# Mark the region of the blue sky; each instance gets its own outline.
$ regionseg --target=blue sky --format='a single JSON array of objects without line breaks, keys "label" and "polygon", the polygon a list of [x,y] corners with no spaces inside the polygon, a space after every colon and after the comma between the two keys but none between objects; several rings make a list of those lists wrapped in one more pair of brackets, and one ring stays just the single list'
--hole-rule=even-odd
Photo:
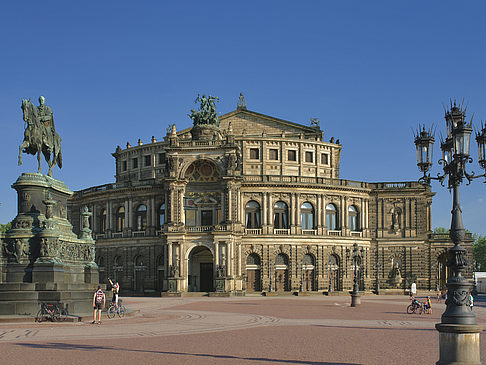
[{"label": "blue sky", "polygon": [[[226,113],[235,109],[239,92],[245,93],[248,109],[307,125],[310,117],[319,118],[327,140],[332,136],[342,141],[341,178],[365,181],[410,181],[419,179],[412,130],[421,122],[444,130],[443,106],[451,98],[466,99],[469,115],[474,112],[476,125],[486,118],[486,27],[484,23],[485,3],[478,1],[459,2],[447,1],[373,1],[248,1],[242,2],[150,1],[128,2],[121,1],[85,2],[47,1],[3,2],[0,16],[0,94],[2,137],[0,145],[2,172],[0,179],[0,223],[6,223],[16,215],[16,193],[10,186],[22,172],[35,172],[37,159],[29,155],[23,155],[24,165],[17,167],[18,148],[23,138],[23,124],[20,106],[22,97],[36,100],[42,94],[53,109],[56,129],[62,138],[63,168],[54,170],[54,177],[65,181],[73,191],[114,181],[114,160],[111,155],[117,145],[134,144],[139,138],[148,143],[152,135],[162,140],[168,124],[175,123],[178,129],[190,126],[189,112],[198,93],[206,93],[220,97],[218,112]],[[461,189],[464,225],[472,231],[485,235],[486,185],[478,178],[474,183]],[[433,205],[433,226],[450,226],[451,194],[436,183],[432,189],[437,192]],[[471,171],[483,173],[476,162],[478,151],[473,143]],[[439,158],[437,145],[434,158]],[[435,163],[433,172],[440,172]]]}]

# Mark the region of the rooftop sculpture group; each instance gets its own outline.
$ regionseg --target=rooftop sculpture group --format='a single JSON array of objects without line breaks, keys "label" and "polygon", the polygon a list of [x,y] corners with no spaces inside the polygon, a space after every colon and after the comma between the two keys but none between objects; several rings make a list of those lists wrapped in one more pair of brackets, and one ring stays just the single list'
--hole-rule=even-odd
[{"label": "rooftop sculpture group", "polygon": [[216,110],[215,101],[219,101],[219,98],[217,97],[202,95],[202,98],[199,94],[194,103],[200,103],[200,110],[197,111],[191,108],[191,114],[188,115],[194,121],[194,126],[201,125],[215,126],[219,128],[219,119]]},{"label": "rooftop sculpture group", "polygon": [[22,166],[22,152],[28,154],[37,155],[38,163],[38,169],[37,173],[41,173],[41,151],[49,165],[48,176],[52,177],[52,169],[57,164],[62,169],[61,137],[56,133],[54,123],[52,110],[49,106],[45,105],[45,98],[40,95],[39,100],[40,105],[36,108],[30,100],[22,100],[23,119],[26,123],[24,134],[24,139],[19,148],[18,164]]}]

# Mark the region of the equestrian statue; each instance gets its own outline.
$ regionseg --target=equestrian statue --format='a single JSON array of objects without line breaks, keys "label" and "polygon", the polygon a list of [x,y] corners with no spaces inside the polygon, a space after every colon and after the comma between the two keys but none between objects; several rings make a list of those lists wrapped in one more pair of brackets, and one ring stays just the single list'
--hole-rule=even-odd
[{"label": "equestrian statue", "polygon": [[22,165],[22,152],[28,154],[37,155],[38,165],[38,169],[37,173],[41,173],[41,151],[49,165],[48,176],[52,178],[52,173],[53,167],[57,164],[62,169],[61,137],[56,133],[54,123],[52,110],[49,106],[45,105],[45,98],[40,95],[39,100],[40,105],[36,108],[29,98],[28,100],[22,99],[22,103],[23,119],[26,124],[24,134],[24,139],[19,148],[18,166]]}]

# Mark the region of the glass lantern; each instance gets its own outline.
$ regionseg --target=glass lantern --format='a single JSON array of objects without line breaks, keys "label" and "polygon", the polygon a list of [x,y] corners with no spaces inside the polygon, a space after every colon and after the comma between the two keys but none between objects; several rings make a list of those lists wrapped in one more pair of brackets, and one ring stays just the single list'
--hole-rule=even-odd
[{"label": "glass lantern", "polygon": [[426,131],[425,126],[416,137],[414,142],[416,146],[417,156],[417,165],[422,172],[427,172],[432,164],[433,149],[433,145],[435,141],[434,137],[427,131]]},{"label": "glass lantern", "polygon": [[448,137],[446,140],[441,143],[441,148],[443,155],[442,157],[446,164],[447,165],[451,163],[453,157],[452,154],[452,138]]},{"label": "glass lantern", "polygon": [[482,126],[482,129],[481,133],[479,132],[476,133],[476,139],[478,146],[478,154],[479,154],[478,158],[478,162],[483,169],[485,169],[486,167],[486,124]]},{"label": "glass lantern", "polygon": [[472,128],[462,121],[461,120],[453,130],[453,139],[454,155],[457,155],[461,157],[465,157],[469,156],[470,144],[470,137],[472,132]]}]

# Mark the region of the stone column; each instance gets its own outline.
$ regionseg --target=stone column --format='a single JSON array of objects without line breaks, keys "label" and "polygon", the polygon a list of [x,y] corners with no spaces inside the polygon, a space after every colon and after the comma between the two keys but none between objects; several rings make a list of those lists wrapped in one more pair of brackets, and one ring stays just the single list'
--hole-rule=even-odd
[{"label": "stone column", "polygon": [[242,221],[241,216],[243,209],[241,199],[241,188],[238,188],[237,193],[237,208],[238,206],[237,213],[237,218],[236,216],[237,222],[241,222]]},{"label": "stone column", "polygon": [[263,192],[262,195],[262,204],[261,208],[262,226],[265,231],[267,228],[267,210],[268,212],[267,205],[267,193]]},{"label": "stone column", "polygon": [[237,274],[240,278],[242,274],[241,268],[242,252],[241,244],[242,243],[238,244],[238,252],[237,269]]},{"label": "stone column", "polygon": [[[222,217],[221,217],[223,222],[226,222],[226,215],[225,200],[225,196],[224,189],[223,190],[220,194],[220,200],[221,204],[220,205],[221,207],[221,211]],[[244,222],[245,226],[246,226],[246,221],[245,224]]]},{"label": "stone column", "polygon": [[300,198],[299,194],[296,194],[296,202],[294,211],[295,213],[295,217],[296,233],[299,232],[301,232],[301,226],[300,207],[301,203],[300,202]]},{"label": "stone column", "polygon": [[229,243],[228,241],[227,247],[229,252],[228,254],[227,271],[227,275],[232,277],[234,273],[233,274],[234,255],[234,243],[230,241]]},{"label": "stone column", "polygon": [[125,200],[125,212],[124,229],[125,231],[128,230],[129,226],[129,204],[128,200]]},{"label": "stone column", "polygon": [[168,242],[167,245],[167,261],[170,267],[171,266],[173,265],[172,250],[172,242]]},{"label": "stone column", "polygon": [[111,231],[112,223],[112,217],[111,206],[110,201],[107,201],[106,204],[105,208],[106,212],[106,229],[107,231]]},{"label": "stone column", "polygon": [[216,269],[215,267],[215,271],[216,270],[219,264],[219,242],[217,241],[216,240],[214,244],[215,246],[215,252],[214,257]]},{"label": "stone column", "polygon": [[94,236],[93,234],[94,237],[97,232],[98,234],[98,218],[97,209],[97,205],[93,204],[92,204],[90,209],[92,213],[92,218],[91,216],[92,222],[92,231],[94,232]]},{"label": "stone column", "polygon": [[155,198],[153,195],[150,199],[151,213],[151,219],[152,217],[151,223],[152,227],[156,227],[157,225],[157,221],[156,219],[157,217],[155,203]]},{"label": "stone column", "polygon": [[271,193],[268,193],[268,198],[267,202],[268,206],[268,224],[269,228],[268,232],[269,234],[273,234],[273,224],[274,226],[273,219],[273,204],[274,206],[273,198]]}]

